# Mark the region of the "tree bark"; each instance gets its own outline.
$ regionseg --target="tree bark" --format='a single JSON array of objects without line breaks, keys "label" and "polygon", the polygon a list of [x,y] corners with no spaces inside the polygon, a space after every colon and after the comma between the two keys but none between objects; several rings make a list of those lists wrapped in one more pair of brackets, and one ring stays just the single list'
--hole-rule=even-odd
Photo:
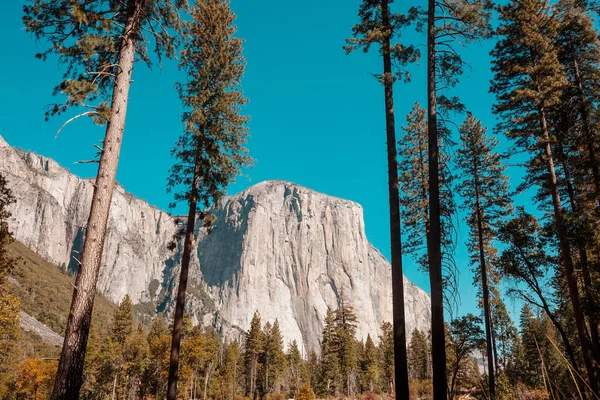
[{"label": "tree bark", "polygon": [[95,182],[90,213],[88,220],[84,244],[74,290],[60,359],[51,398],[53,400],[78,400],[81,387],[84,363],[98,276],[100,268],[108,218],[109,216],[126,116],[131,78],[135,57],[136,37],[139,29],[143,0],[127,0],[127,17],[119,51],[119,62],[113,87],[110,121],[107,125],[101,157]]},{"label": "tree bark", "polygon": [[200,151],[198,150],[195,158],[194,173],[189,204],[188,217],[186,223],[186,230],[178,291],[175,311],[170,359],[167,396],[167,400],[176,400],[177,396],[178,371],[179,357],[185,301],[192,247],[194,236],[198,196],[198,192],[197,188],[200,176]]},{"label": "tree bark", "polygon": [[484,315],[486,337],[488,374],[488,379],[490,395],[490,400],[496,400],[494,364],[494,355],[492,339],[491,324],[491,311],[489,301],[489,293],[487,271],[487,267],[485,253],[483,235],[483,210],[481,209],[480,198],[479,178],[477,161],[474,156],[474,166],[475,200],[477,224],[480,268],[481,274]]},{"label": "tree bark", "polygon": [[578,336],[582,350],[585,365],[590,385],[595,395],[599,395],[598,369],[597,364],[598,360],[594,352],[589,339],[585,318],[580,298],[577,280],[575,273],[573,260],[571,252],[571,247],[569,243],[561,203],[550,142],[545,111],[542,106],[539,111],[542,134],[542,139],[544,142],[544,149],[549,177],[551,194],[554,210],[555,224],[559,241],[561,255],[565,271],[571,304],[573,309]]},{"label": "tree bark", "polygon": [[[393,77],[392,73],[390,39],[389,35],[384,38],[382,46],[383,57],[386,127],[388,169],[388,182],[390,217],[391,256],[392,272],[393,315],[395,380],[396,398],[401,399],[408,399],[409,393],[406,339],[404,295],[404,281],[403,276],[401,232],[398,172],[393,96]],[[388,0],[382,0],[382,23],[384,27],[390,27],[390,20]]]},{"label": "tree bark", "polygon": [[427,235],[427,240],[431,295],[431,319],[433,388],[433,400],[445,400],[447,395],[445,334],[444,327],[444,310],[443,287],[441,243],[441,226],[439,180],[439,147],[437,130],[435,52],[435,0],[428,0],[427,64],[428,128],[429,183],[429,194],[430,230]]}]

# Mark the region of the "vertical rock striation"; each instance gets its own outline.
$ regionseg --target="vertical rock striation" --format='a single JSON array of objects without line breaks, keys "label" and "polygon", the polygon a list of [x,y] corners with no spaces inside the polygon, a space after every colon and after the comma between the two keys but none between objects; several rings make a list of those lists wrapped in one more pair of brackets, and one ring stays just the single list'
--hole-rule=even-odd
[{"label": "vertical rock striation", "polygon": [[[210,234],[198,226],[197,248],[193,259],[187,308],[197,322],[213,325],[228,337],[238,336],[248,329],[254,311],[258,309],[264,321],[279,320],[285,341],[297,340],[307,351],[318,347],[327,306],[335,309],[342,295],[354,308],[359,321],[357,336],[364,339],[369,333],[374,339],[379,335],[382,322],[392,320],[390,265],[365,237],[362,207],[353,202],[321,194],[289,182],[267,181],[253,186],[239,194],[225,198],[215,211],[216,221]],[[15,151],[0,136],[0,173],[5,174],[16,198],[11,227],[17,239],[48,260],[74,272],[78,264],[73,260],[82,243],[92,195],[92,181],[77,177],[52,160],[35,154]],[[166,248],[176,229],[170,215],[127,193],[119,186],[114,195],[98,290],[116,303],[128,293],[134,302],[144,304],[161,312],[169,313],[173,308],[182,244],[172,253]],[[407,330],[428,330],[430,318],[429,295],[405,279]]]}]

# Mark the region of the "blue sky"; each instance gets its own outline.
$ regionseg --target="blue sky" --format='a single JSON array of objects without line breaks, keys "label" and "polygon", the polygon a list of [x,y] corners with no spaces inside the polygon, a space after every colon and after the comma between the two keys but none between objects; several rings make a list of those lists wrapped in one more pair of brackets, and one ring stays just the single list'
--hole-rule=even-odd
[{"label": "blue sky", "polygon": [[[359,0],[308,0],[296,2],[232,0],[232,7],[237,14],[238,36],[247,39],[243,50],[248,64],[242,86],[250,102],[244,112],[251,116],[249,150],[258,162],[229,188],[229,193],[236,193],[253,184],[268,179],[288,180],[324,193],[356,201],[363,206],[368,239],[389,259],[389,239],[383,89],[371,74],[381,72],[381,62],[375,50],[371,54],[356,53],[346,56],[342,47],[357,19]],[[61,77],[61,69],[55,61],[40,62],[33,55],[45,47],[44,43],[38,43],[21,27],[22,1],[10,1],[4,4],[0,20],[0,34],[3,39],[3,56],[0,62],[0,133],[10,144],[51,157],[80,176],[89,177],[95,175],[95,165],[73,163],[94,157],[95,149],[91,146],[103,137],[104,130],[82,119],[70,124],[55,140],[54,135],[66,118],[60,117],[44,122],[44,107],[53,102],[52,89]],[[170,150],[181,131],[181,108],[173,84],[179,77],[175,63],[166,61],[161,69],[149,70],[140,64],[134,70],[125,132],[117,179],[130,192],[165,210],[172,199],[165,191],[167,175],[171,164]],[[495,99],[488,92],[491,77],[489,51],[494,43],[486,41],[461,50],[472,69],[466,72],[454,93],[460,96],[470,110],[491,129],[496,121],[490,110]],[[425,104],[425,64],[424,60],[410,68],[413,82],[395,85],[395,109],[398,132],[415,101]],[[468,229],[461,223],[455,259],[461,271],[459,291],[461,296],[460,313],[475,312],[475,291],[464,245]],[[418,271],[410,258],[405,258],[405,273],[410,280],[429,292],[428,276]],[[424,52],[425,36],[409,30],[402,40],[417,44]],[[507,298],[507,305],[514,313],[516,305]],[[509,170],[513,176],[520,176],[520,171]],[[522,199],[523,204],[532,204],[528,199]]]}]

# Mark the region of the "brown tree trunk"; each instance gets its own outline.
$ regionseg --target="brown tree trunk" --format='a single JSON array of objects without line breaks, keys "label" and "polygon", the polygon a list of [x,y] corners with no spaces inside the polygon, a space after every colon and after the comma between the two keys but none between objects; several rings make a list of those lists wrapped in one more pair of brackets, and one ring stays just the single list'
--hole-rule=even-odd
[{"label": "brown tree trunk", "polygon": [[[571,208],[576,215],[581,215],[581,211],[578,197],[571,179],[571,175],[564,149],[560,137],[557,142],[558,157],[562,166],[565,176],[565,183]],[[577,250],[579,254],[579,267],[581,268],[583,279],[583,289],[588,301],[595,303],[597,297],[592,290],[592,280],[589,267],[589,261],[586,246],[582,243],[577,243]],[[600,348],[600,334],[598,330],[598,323],[596,319],[588,315],[591,338],[591,342],[597,355]]]},{"label": "brown tree trunk", "polygon": [[200,164],[199,160],[200,152],[198,149],[195,161],[194,174],[192,182],[191,195],[189,201],[188,217],[186,223],[186,229],[179,284],[175,311],[170,358],[167,397],[168,400],[176,400],[177,396],[178,371],[180,346],[181,342],[181,334],[189,269],[194,235],[194,230],[196,218],[196,213],[198,192],[197,187],[199,182],[200,172]]},{"label": "brown tree trunk", "polygon": [[435,43],[435,10],[436,4],[435,0],[428,0],[427,61],[428,117],[428,145],[429,167],[429,208],[430,216],[429,220],[430,230],[427,234],[427,240],[431,295],[431,320],[433,388],[433,396],[434,400],[446,399],[447,394],[445,337],[444,324],[444,305],[441,242],[441,226],[439,180],[439,146],[438,142],[436,102]]},{"label": "brown tree trunk", "polygon": [[207,396],[208,386],[209,384],[212,371],[213,360],[209,363],[209,365],[205,374],[205,378],[203,394],[203,399],[206,400]]},{"label": "brown tree trunk", "polygon": [[483,235],[483,210],[481,209],[479,187],[479,176],[477,162],[474,156],[473,164],[474,162],[475,200],[478,237],[480,269],[481,273],[482,289],[486,338],[489,389],[490,395],[490,400],[496,400],[494,362],[495,357],[493,349],[491,323],[491,311],[489,301],[489,293],[487,271],[487,267],[485,253]]},{"label": "brown tree trunk", "polygon": [[[392,272],[393,318],[394,344],[394,367],[396,390],[395,394],[397,399],[408,399],[409,393],[406,339],[404,295],[404,286],[402,256],[398,171],[393,96],[393,79],[391,61],[390,36],[386,36],[383,42],[383,57],[386,125],[387,154],[388,164],[388,182],[390,217],[391,256]],[[384,27],[390,26],[390,20],[388,0],[382,0],[382,23]]]},{"label": "brown tree trunk", "polygon": [[126,116],[130,86],[135,54],[135,42],[139,27],[140,14],[142,10],[142,0],[127,0],[127,18],[119,51],[119,62],[113,88],[110,120],[107,125],[101,157],[95,182],[90,213],[88,220],[84,244],[74,290],[60,359],[51,398],[53,400],[75,400],[79,398],[88,337],[89,333],[98,276],[100,271],[106,228],[109,215]]},{"label": "brown tree trunk", "polygon": [[583,127],[582,131],[587,149],[596,195],[596,197],[600,203],[600,172],[597,159],[596,150],[594,146],[596,142],[592,137],[589,120],[588,111],[588,103],[583,90],[583,85],[580,73],[579,64],[575,56],[574,49],[571,48],[571,53],[575,76],[576,84],[580,100],[580,111]]},{"label": "brown tree trunk", "polygon": [[568,239],[558,187],[548,130],[546,117],[544,107],[539,110],[540,118],[540,122],[548,172],[555,219],[555,224],[558,236],[560,247],[560,251],[565,271],[570,298],[574,314],[577,331],[590,384],[594,394],[599,395],[599,389],[597,359],[590,342],[585,319],[579,293],[577,278],[575,274],[574,265],[571,252],[571,247]]}]

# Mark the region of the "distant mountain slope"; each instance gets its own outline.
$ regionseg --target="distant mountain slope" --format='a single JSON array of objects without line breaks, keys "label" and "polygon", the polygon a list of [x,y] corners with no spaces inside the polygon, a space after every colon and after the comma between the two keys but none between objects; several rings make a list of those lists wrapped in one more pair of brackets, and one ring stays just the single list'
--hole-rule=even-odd
[{"label": "distant mountain slope", "polygon": [[[23,349],[27,354],[48,356],[52,354],[56,355],[62,343],[60,339],[64,333],[72,296],[73,278],[61,272],[57,266],[48,262],[19,242],[15,242],[9,246],[9,255],[20,260],[9,278],[12,293],[20,299],[22,312],[26,315],[21,317],[21,326],[25,330],[24,341],[29,348]],[[100,332],[104,332],[111,324],[112,316],[116,306],[101,295],[97,295],[94,307],[92,326]]]},{"label": "distant mountain slope", "polygon": [[[305,350],[318,348],[327,307],[336,308],[342,295],[354,307],[359,320],[357,336],[364,339],[369,334],[376,339],[383,321],[391,321],[391,274],[389,262],[366,240],[362,207],[354,202],[325,195],[289,182],[267,181],[255,185],[236,195],[225,198],[215,211],[215,227],[209,235],[200,227],[191,271],[187,310],[197,322],[214,326],[228,336],[237,336],[247,329],[254,311],[259,311],[265,321],[279,320],[285,341],[297,340]],[[127,292],[140,310],[152,315],[153,311],[171,313],[180,265],[181,242],[175,252],[167,251],[167,243],[172,239],[175,228],[172,217],[127,193],[118,186],[113,199],[98,288],[109,299],[118,303]],[[71,271],[76,269],[72,259],[81,247],[92,193],[92,183],[73,175],[52,160],[32,153],[19,153],[0,138],[0,171],[6,175],[17,201],[11,226],[17,238],[43,257]],[[414,328],[428,330],[430,318],[429,295],[405,280],[407,330],[410,334]]]}]

